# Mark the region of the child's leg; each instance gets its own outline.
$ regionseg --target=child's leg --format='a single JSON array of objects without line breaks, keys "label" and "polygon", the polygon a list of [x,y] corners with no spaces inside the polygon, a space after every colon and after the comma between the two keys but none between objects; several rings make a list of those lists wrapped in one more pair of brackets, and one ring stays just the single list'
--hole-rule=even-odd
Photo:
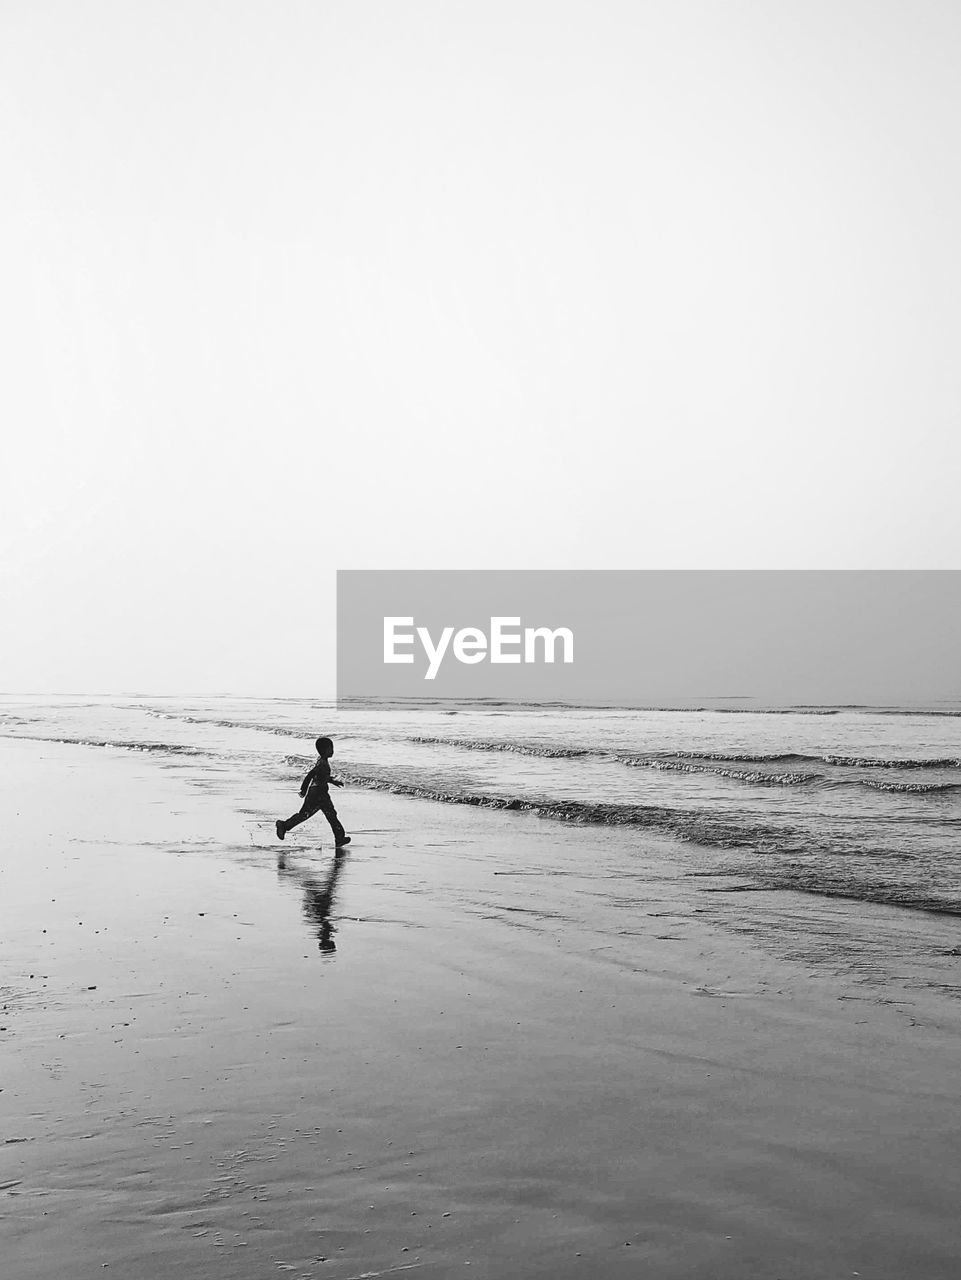
[{"label": "child's leg", "polygon": [[305,802],[301,809],[295,814],[283,822],[283,828],[288,831],[304,822],[312,816],[317,810],[316,805]]},{"label": "child's leg", "polygon": [[323,799],[319,807],[330,825],[337,845],[343,844],[346,838],[346,832],[339,820],[331,798],[328,793]]}]

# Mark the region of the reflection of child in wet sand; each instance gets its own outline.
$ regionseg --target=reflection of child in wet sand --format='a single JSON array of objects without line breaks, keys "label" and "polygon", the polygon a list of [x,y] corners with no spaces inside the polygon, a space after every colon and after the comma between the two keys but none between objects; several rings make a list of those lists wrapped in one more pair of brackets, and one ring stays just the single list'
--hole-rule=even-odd
[{"label": "reflection of child in wet sand", "polygon": [[276,833],[279,840],[284,840],[286,833],[311,817],[318,811],[323,813],[330,825],[338,848],[351,842],[339,820],[328,790],[330,784],[341,787],[343,783],[331,777],[329,761],[334,752],[333,743],[329,737],[319,737],[316,741],[316,747],[319,757],[318,761],[302,780],[299,794],[304,800],[301,809],[287,820],[276,820]]},{"label": "reflection of child in wet sand", "polygon": [[325,882],[307,873],[288,869],[285,854],[280,854],[278,860],[278,872],[283,875],[291,876],[300,881],[303,889],[303,913],[306,920],[315,930],[320,951],[331,954],[337,950],[334,940],[335,927],[331,919],[337,882],[346,857],[344,852],[339,850]]}]

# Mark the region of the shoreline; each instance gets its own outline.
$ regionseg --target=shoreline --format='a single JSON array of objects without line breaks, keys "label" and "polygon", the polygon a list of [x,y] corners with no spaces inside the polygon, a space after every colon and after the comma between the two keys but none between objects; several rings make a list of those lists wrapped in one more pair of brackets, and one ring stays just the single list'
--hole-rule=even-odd
[{"label": "shoreline", "polygon": [[[955,1066],[961,1004],[948,989],[955,961],[935,955],[950,932],[900,920],[899,931],[917,935],[916,960],[883,968],[900,911],[859,904],[820,914],[799,895],[754,890],[739,921],[729,886],[711,894],[670,865],[665,845],[623,829],[595,830],[360,790],[337,795],[355,842],[336,862],[320,818],[282,845],[261,835],[278,790],[265,783],[245,808],[235,779],[214,769],[200,788],[184,766],[125,753],[4,739],[0,761],[11,784],[0,816],[8,833],[0,882],[4,932],[1,1210],[4,1253],[21,1279],[112,1274],[256,1277],[281,1270],[340,1279],[406,1268],[439,1278],[470,1262],[472,1275],[713,1277],[951,1276],[961,1245],[956,1219],[958,1103]],[[790,918],[819,922],[835,914],[837,937],[853,923],[874,945],[860,969],[856,952],[817,960],[818,929],[808,929],[806,956],[790,956]]]}]

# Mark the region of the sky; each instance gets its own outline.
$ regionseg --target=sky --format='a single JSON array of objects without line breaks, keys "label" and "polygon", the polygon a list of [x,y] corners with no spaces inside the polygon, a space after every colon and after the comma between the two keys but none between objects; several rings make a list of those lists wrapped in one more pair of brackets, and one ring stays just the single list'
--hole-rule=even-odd
[{"label": "sky", "polygon": [[323,694],[332,691],[336,568],[959,568],[961,449],[961,7],[946,0],[509,0],[336,0],[66,0],[1,0],[0,14],[0,310],[3,500],[0,506],[0,691]]}]

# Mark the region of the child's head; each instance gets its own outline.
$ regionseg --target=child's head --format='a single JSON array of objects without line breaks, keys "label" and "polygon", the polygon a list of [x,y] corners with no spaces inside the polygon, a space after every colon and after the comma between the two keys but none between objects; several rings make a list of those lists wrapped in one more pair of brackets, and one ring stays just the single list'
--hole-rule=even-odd
[{"label": "child's head", "polygon": [[316,750],[321,757],[328,758],[334,754],[334,749],[332,741],[329,737],[321,736],[316,741]]}]

